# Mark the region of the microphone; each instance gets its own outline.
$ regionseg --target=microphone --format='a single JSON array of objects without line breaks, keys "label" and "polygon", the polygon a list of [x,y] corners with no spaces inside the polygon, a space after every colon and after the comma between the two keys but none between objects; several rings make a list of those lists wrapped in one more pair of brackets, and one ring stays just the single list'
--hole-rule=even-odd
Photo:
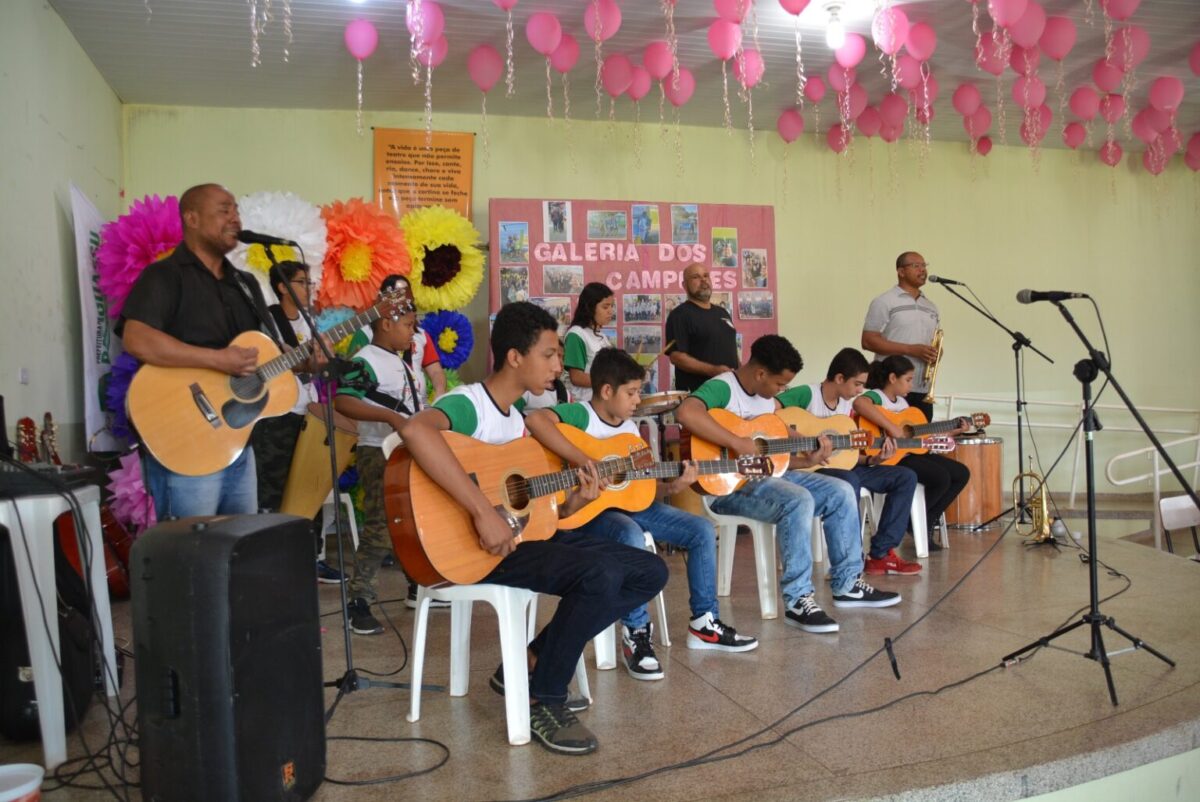
[{"label": "microphone", "polygon": [[244,244],[258,244],[266,246],[275,245],[285,245],[295,247],[299,247],[297,243],[291,240],[273,236],[258,233],[248,230],[243,229],[237,234],[237,239]]},{"label": "microphone", "polygon": [[965,286],[965,283],[936,275],[930,273],[927,277],[928,281],[945,285],[954,285]]},{"label": "microphone", "polygon": [[1041,301],[1059,302],[1064,300],[1084,298],[1089,298],[1088,294],[1062,291],[1038,291],[1030,289],[1021,289],[1016,295],[1016,300],[1023,304],[1028,304]]}]

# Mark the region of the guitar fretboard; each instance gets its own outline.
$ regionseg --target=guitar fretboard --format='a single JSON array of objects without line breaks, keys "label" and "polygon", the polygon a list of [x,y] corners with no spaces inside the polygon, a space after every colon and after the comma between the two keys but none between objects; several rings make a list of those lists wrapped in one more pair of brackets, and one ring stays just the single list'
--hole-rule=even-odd
[{"label": "guitar fretboard", "polygon": [[934,435],[947,433],[959,428],[962,419],[952,419],[952,420],[932,422],[911,427],[914,435]]},{"label": "guitar fretboard", "polygon": [[[572,489],[580,483],[575,469],[569,468],[556,472],[529,477],[526,481],[530,498],[537,498]],[[619,474],[632,472],[635,467],[635,456],[630,456],[605,460],[597,462],[597,471],[601,477],[606,478]]]},{"label": "guitar fretboard", "polygon": [[[255,375],[265,384],[277,376],[294,369],[309,359],[316,340],[311,339],[299,346],[265,363],[258,368]],[[376,305],[321,333],[334,343],[338,342],[382,317],[380,305]]]},{"label": "guitar fretboard", "polygon": [[[765,455],[782,454],[788,454],[814,451],[820,447],[819,438],[815,436],[802,436],[798,437],[776,438],[759,441]],[[826,435],[832,442],[834,451],[858,448],[850,435]]]}]

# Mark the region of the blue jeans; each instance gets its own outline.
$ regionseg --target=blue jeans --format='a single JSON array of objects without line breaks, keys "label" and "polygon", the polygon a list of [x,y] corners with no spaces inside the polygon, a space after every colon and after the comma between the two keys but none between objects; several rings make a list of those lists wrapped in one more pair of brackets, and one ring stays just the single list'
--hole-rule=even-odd
[{"label": "blue jeans", "polygon": [[847,483],[811,472],[790,470],[782,477],[787,481],[808,491],[812,496],[814,504],[814,516],[821,517],[826,544],[834,594],[841,594],[850,590],[863,569],[863,561],[857,491],[852,491]]},{"label": "blue jeans", "polygon": [[[580,533],[615,541],[634,548],[645,548],[644,531],[651,532],[655,540],[670,543],[687,550],[687,572],[691,618],[695,618],[709,612],[718,618],[718,603],[716,595],[716,538],[714,526],[703,518],[657,501],[645,510],[638,512],[626,512],[609,509],[575,530]],[[649,621],[648,607],[644,604],[635,608],[621,620],[630,630],[644,627]]]},{"label": "blue jeans", "polygon": [[158,520],[196,516],[251,514],[258,512],[256,468],[253,449],[248,445],[231,465],[214,473],[201,476],[187,476],[171,471],[160,463],[147,451],[143,452],[143,473],[145,485],[154,502]]},{"label": "blue jeans", "polygon": [[858,465],[850,471],[835,469],[821,469],[819,473],[840,479],[850,484],[857,499],[861,486],[872,492],[886,494],[885,502],[870,545],[869,556],[874,559],[881,559],[901,543],[910,517],[912,500],[917,483],[916,472],[901,466],[873,466]]}]

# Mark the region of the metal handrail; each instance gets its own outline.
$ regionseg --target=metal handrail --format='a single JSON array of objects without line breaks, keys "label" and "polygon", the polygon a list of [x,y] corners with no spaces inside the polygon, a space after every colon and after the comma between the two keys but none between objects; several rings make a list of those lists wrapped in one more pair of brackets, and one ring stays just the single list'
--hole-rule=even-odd
[{"label": "metal handrail", "polygon": [[[1105,473],[1110,483],[1119,486],[1152,479],[1153,491],[1153,518],[1152,527],[1154,534],[1156,548],[1161,550],[1163,531],[1160,506],[1161,496],[1160,476],[1172,473],[1170,469],[1161,466],[1161,457],[1156,447],[1150,446],[1114,456],[1107,463]],[[1129,459],[1151,454],[1153,466],[1150,472],[1120,479],[1114,478],[1114,469],[1117,464]],[[1197,442],[1198,456],[1193,462],[1176,465],[1180,470],[1200,468],[1200,434],[1163,443],[1164,449],[1192,442]]]}]

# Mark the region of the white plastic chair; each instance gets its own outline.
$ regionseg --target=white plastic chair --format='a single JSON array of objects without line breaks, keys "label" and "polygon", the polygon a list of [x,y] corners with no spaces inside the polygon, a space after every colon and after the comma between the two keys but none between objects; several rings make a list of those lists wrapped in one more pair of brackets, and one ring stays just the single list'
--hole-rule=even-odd
[{"label": "white plastic chair", "polygon": [[[593,639],[593,645],[596,663],[598,670],[608,670],[615,669],[617,665],[617,627],[621,625],[619,621],[612,624]],[[662,590],[656,597],[656,604],[658,619],[658,632],[660,644],[665,647],[670,647],[671,643],[668,631],[665,600]],[[653,553],[657,554],[653,535],[647,530],[644,534],[645,541],[644,548]]]},{"label": "white plastic chair", "polygon": [[[864,543],[864,548],[866,550],[870,535],[873,531],[874,515],[871,492],[865,488],[860,488],[859,506],[860,524],[860,536]],[[811,551],[814,564],[823,562],[825,549],[823,526],[820,516],[815,516],[813,520],[812,535],[813,541]]]},{"label": "white plastic chair", "polygon": [[[474,601],[488,602],[497,611],[505,682],[505,698],[508,738],[511,745],[522,745],[530,742],[528,671],[527,652],[527,609],[535,602],[536,594],[530,590],[483,583],[430,589],[422,586],[418,589],[416,614],[414,623],[411,703],[407,721],[416,722],[420,717],[420,700],[429,607],[432,599],[444,600],[451,603],[450,696],[463,696],[467,694],[470,672],[470,639],[472,608]],[[581,654],[576,673],[576,678],[581,694],[591,700],[584,662]]]},{"label": "white plastic chair", "polygon": [[746,526],[752,534],[758,583],[761,617],[766,620],[778,617],[778,578],[776,564],[776,536],[775,525],[740,516],[716,513],[710,508],[711,497],[703,496],[702,501],[705,514],[713,523],[717,531],[718,540],[717,545],[717,596],[729,596],[736,537],[739,526]]},{"label": "white plastic chair", "polygon": [[[338,502],[342,504],[349,525],[353,548],[351,552],[351,558],[358,548],[359,537],[352,499],[348,493],[339,493]],[[334,495],[332,491],[323,504],[322,509],[322,521],[329,522],[334,520],[332,507],[334,503]],[[325,549],[327,538],[323,536],[321,552],[318,556],[318,561],[324,560],[326,555]],[[324,512],[328,507],[329,513]]]},{"label": "white plastic chair", "polygon": [[1169,553],[1174,553],[1174,548],[1170,531],[1190,528],[1193,540],[1197,553],[1193,559],[1200,558],[1200,538],[1198,538],[1197,529],[1200,525],[1200,511],[1186,494],[1178,497],[1162,498],[1159,503],[1161,522],[1166,538]]}]

